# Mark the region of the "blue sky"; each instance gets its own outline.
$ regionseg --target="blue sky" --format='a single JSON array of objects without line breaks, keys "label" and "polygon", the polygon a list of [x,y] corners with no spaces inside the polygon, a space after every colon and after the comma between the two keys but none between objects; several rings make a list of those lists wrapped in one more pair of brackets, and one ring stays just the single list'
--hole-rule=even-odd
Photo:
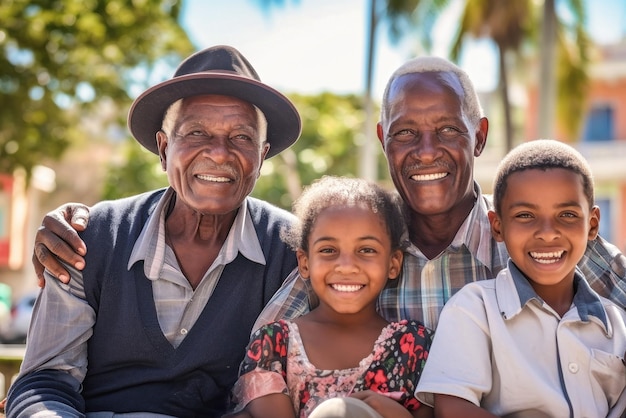
[{"label": "blue sky", "polygon": [[[369,0],[283,0],[284,5],[265,11],[259,5],[263,0],[185,0],[182,21],[195,45],[199,48],[217,44],[229,44],[239,49],[252,63],[264,81],[284,92],[315,93],[326,90],[338,93],[361,93],[364,87],[365,60],[366,10]],[[586,0],[589,28],[593,38],[600,43],[615,42],[626,36],[626,0]],[[375,65],[374,98],[379,99],[390,74],[410,56],[410,44],[406,42],[392,46],[384,28],[379,34],[379,42]],[[475,42],[471,48],[471,60],[463,58],[461,65],[470,75],[479,90],[490,90],[495,84],[496,62],[490,45],[486,42]],[[447,19],[442,19],[435,30],[436,44],[434,53],[444,55],[449,34],[455,30],[455,14],[460,9],[452,7]]]}]

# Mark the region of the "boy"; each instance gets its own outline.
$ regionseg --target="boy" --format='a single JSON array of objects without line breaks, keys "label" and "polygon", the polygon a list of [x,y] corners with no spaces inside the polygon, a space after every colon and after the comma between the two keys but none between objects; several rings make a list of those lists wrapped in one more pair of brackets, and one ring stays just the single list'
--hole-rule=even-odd
[{"label": "boy", "polygon": [[416,391],[418,400],[435,407],[435,416],[491,417],[495,416],[570,417],[592,417],[619,416],[624,407],[616,404],[626,385],[626,368],[622,360],[626,347],[626,313],[591,289],[576,266],[585,251],[587,241],[596,238],[599,226],[599,209],[594,205],[593,182],[589,167],[583,157],[571,147],[554,140],[538,140],[521,145],[509,153],[500,164],[494,183],[494,211],[488,212],[494,238],[505,243],[510,257],[507,268],[498,274],[497,278],[468,284],[447,302],[442,312],[428,360]]}]

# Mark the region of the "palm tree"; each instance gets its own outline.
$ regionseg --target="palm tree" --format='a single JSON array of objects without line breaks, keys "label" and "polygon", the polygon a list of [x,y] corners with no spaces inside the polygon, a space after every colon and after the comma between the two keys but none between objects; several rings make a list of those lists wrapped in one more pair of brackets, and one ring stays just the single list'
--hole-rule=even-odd
[{"label": "palm tree", "polygon": [[506,58],[515,59],[514,53],[518,52],[524,40],[532,37],[532,31],[534,26],[533,9],[531,0],[467,0],[461,18],[459,30],[452,44],[451,59],[458,61],[465,37],[468,33],[476,38],[487,37],[493,40],[498,50],[499,78],[498,88],[503,105],[505,132],[505,147],[508,152],[513,146],[513,127],[509,94],[509,72]]},{"label": "palm tree", "polygon": [[[579,134],[583,119],[584,106],[589,84],[589,74],[588,69],[590,61],[589,52],[591,41],[585,28],[586,16],[583,0],[567,0],[565,4],[573,17],[572,22],[568,24],[563,20],[557,18],[556,49],[556,71],[551,72],[556,75],[556,120],[563,126],[566,133],[570,138],[576,138]],[[555,0],[545,0],[546,5]],[[550,130],[547,135],[553,135]],[[541,78],[540,82],[547,81]],[[546,45],[542,41],[542,47]]]},{"label": "palm tree", "polygon": [[[450,54],[451,59],[458,62],[466,36],[492,39],[498,49],[499,77],[498,87],[504,113],[505,137],[505,152],[513,147],[513,126],[509,94],[509,79],[513,66],[525,68],[523,46],[535,46],[528,49],[536,52],[538,22],[542,22],[541,39],[538,46],[541,51],[539,80],[540,104],[539,115],[540,135],[551,137],[555,111],[558,119],[572,137],[579,130],[587,84],[588,46],[588,37],[584,28],[585,20],[583,0],[568,0],[562,3],[572,16],[571,23],[560,17],[555,10],[554,0],[544,0],[543,9],[538,9],[534,0],[466,0],[460,19],[459,29],[452,43]],[[387,0],[386,18],[390,21],[392,32],[398,38],[411,28],[410,21],[416,30],[424,47],[428,50],[432,44],[431,35],[434,24],[448,4],[448,0]]]}]

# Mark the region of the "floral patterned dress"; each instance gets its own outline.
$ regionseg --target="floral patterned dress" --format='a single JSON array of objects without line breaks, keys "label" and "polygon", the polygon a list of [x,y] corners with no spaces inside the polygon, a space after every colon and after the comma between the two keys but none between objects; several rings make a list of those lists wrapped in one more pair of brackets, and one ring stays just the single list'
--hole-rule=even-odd
[{"label": "floral patterned dress", "polygon": [[246,355],[241,365],[239,378],[234,388],[233,393],[237,405],[236,410],[242,409],[253,399],[273,393],[283,393],[291,397],[295,409],[301,418],[307,417],[319,403],[330,398],[347,396],[353,392],[370,390],[389,396],[403,404],[409,410],[415,410],[421,405],[413,394],[426,360],[433,333],[418,322],[405,320],[387,325],[377,339],[370,355],[360,361],[357,367],[341,370],[318,370],[308,360],[297,325],[290,321],[281,320],[264,326],[255,332],[248,346]]}]

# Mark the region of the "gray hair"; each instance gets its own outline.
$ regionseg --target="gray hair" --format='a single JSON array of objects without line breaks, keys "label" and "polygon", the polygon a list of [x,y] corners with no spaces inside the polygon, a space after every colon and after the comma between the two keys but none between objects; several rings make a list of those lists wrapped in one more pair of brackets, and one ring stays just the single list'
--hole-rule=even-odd
[{"label": "gray hair", "polygon": [[464,93],[462,105],[463,112],[468,116],[472,124],[476,124],[484,115],[478,96],[475,90],[474,86],[467,73],[455,64],[443,58],[434,56],[421,56],[408,61],[402,65],[393,73],[388,82],[384,91],[381,108],[381,121],[385,120],[388,113],[389,103],[389,95],[392,84],[400,77],[407,74],[424,73],[430,72],[441,73],[447,73],[451,75],[456,75],[460,83]]}]

